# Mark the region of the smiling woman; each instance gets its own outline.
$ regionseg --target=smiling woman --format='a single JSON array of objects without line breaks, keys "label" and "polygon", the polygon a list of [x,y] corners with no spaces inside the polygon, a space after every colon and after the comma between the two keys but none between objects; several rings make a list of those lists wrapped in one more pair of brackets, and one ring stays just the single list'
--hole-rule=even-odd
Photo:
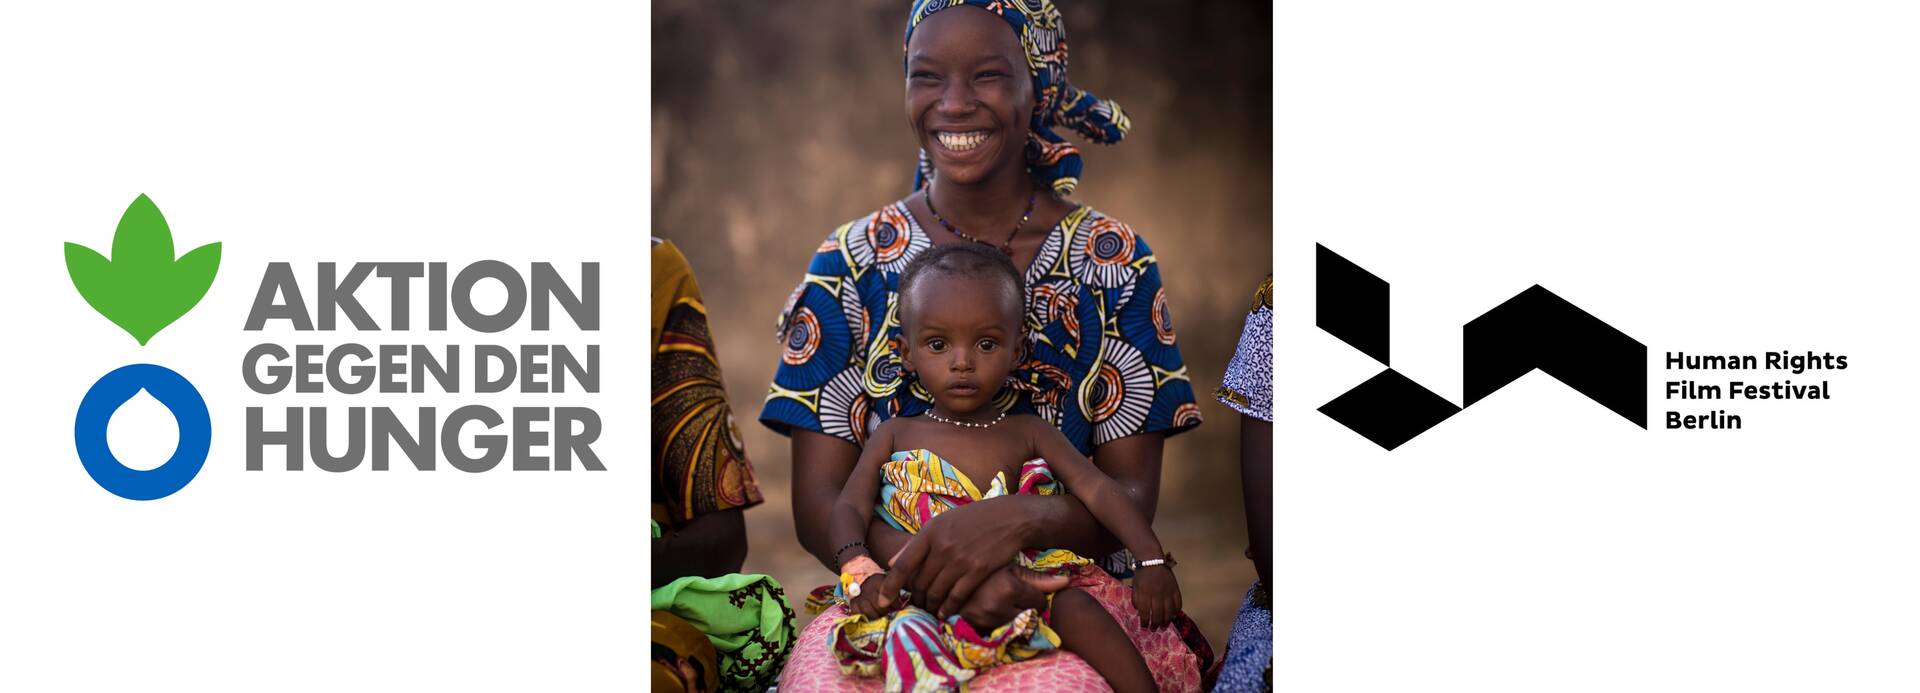
[{"label": "smiling woman", "polygon": [[[1051,3],[921,1],[912,8],[905,48],[906,116],[922,152],[915,195],[838,229],[824,241],[784,314],[784,356],[760,420],[794,438],[795,520],[801,542],[830,570],[845,571],[828,532],[830,509],[879,421],[938,415],[925,383],[906,378],[905,346],[899,309],[902,271],[929,247],[959,243],[986,244],[1009,256],[1025,287],[1023,321],[1032,342],[1006,385],[996,380],[986,397],[1000,413],[1036,415],[1116,482],[1141,516],[1151,518],[1156,507],[1163,439],[1200,424],[1199,410],[1174,335],[1153,252],[1130,227],[1069,199],[1082,170],[1079,154],[1052,129],[1064,125],[1101,142],[1118,142],[1129,126],[1120,108],[1067,84],[1064,21]],[[983,633],[1002,629],[1047,597],[1008,568],[1022,550],[1064,546],[1086,556],[1107,556],[1105,568],[1125,577],[1132,559],[1077,498],[1008,494],[955,507],[911,537],[883,523],[871,523],[866,542],[877,560],[907,549],[930,558],[902,567],[914,605]],[[1189,618],[1178,614],[1171,627],[1147,629],[1125,585],[1104,583],[1085,592],[1113,614],[1163,690],[1195,690],[1212,661],[1211,649]],[[802,634],[780,684],[783,689],[838,689],[872,683],[835,676],[831,656],[846,607],[835,605]],[[1011,685],[1035,675],[1097,687],[1106,684],[1082,659],[1063,653],[982,672],[971,687]]]},{"label": "smiling woman", "polygon": [[[715,331],[739,336],[726,367],[746,380],[770,381],[758,426],[742,432],[756,452],[769,507],[790,502],[792,525],[763,523],[746,564],[803,585],[820,585],[862,551],[830,538],[829,518],[862,450],[887,448],[881,426],[1004,427],[1026,421],[1044,427],[1115,483],[1119,498],[1181,552],[1180,585],[1192,590],[1173,626],[1143,628],[1128,593],[1129,558],[1069,482],[1067,495],[1009,494],[958,504],[911,538],[916,548],[891,565],[910,537],[892,527],[869,525],[863,543],[876,567],[893,570],[925,612],[989,631],[1061,594],[1029,583],[1008,568],[1023,550],[1058,548],[1089,558],[1120,579],[1083,592],[1115,621],[1167,691],[1199,688],[1212,653],[1194,621],[1224,634],[1252,571],[1245,563],[1242,516],[1232,504],[1231,428],[1196,426],[1213,401],[1196,401],[1191,381],[1215,383],[1231,349],[1230,330],[1175,335],[1175,303],[1189,324],[1238,322],[1244,308],[1243,286],[1268,272],[1264,14],[1255,4],[986,2],[851,0],[822,13],[816,5],[669,1],[655,5],[655,219],[686,234],[675,239],[694,263],[719,269],[703,276],[714,304],[765,308],[713,312]],[[907,373],[909,358],[968,355],[981,342],[904,343],[901,274],[937,247],[974,247],[1005,257],[1022,282],[1016,332],[993,345],[1011,351],[1011,384],[972,377],[914,378]],[[781,690],[878,689],[880,681],[843,675],[825,642],[847,613],[827,596],[828,611],[808,625],[782,678]],[[1105,690],[1107,684],[1068,647],[1028,661],[983,669],[966,683],[970,690],[1017,689],[1034,685]],[[1067,20],[1076,27],[1076,75],[1130,108],[1089,94],[1067,79]],[[937,287],[925,299],[973,304],[987,299]],[[990,460],[934,445],[958,470]],[[780,340],[752,341],[779,306]],[[1166,253],[1116,216],[1152,226]],[[961,409],[930,410],[935,395],[954,397]],[[1129,147],[1081,151],[1087,142],[1113,144],[1126,137]],[[864,212],[821,238],[817,230]]]}]

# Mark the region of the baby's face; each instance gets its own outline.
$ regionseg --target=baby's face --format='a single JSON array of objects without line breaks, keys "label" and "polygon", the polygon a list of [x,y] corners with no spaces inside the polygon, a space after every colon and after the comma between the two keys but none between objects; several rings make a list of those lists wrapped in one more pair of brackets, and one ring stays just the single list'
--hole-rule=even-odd
[{"label": "baby's face", "polygon": [[964,415],[987,408],[1022,355],[1018,297],[1009,297],[1013,289],[1004,282],[934,273],[919,278],[912,287],[912,296],[906,296],[904,359],[908,368],[916,373],[939,407],[951,414]]}]

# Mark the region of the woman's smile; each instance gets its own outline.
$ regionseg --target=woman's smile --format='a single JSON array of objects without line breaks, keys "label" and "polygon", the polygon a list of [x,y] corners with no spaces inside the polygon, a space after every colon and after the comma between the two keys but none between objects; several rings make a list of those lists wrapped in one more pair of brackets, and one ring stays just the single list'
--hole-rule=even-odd
[{"label": "woman's smile", "polygon": [[[998,168],[1008,156],[1000,145],[1003,130],[996,125],[966,124],[962,125],[930,125],[923,130],[928,134],[923,145],[931,161],[940,169],[952,175],[955,183],[973,182],[986,175],[988,169]],[[1014,157],[1017,163],[1019,155],[1015,153]]]},{"label": "woman's smile", "polygon": [[975,149],[992,137],[991,133],[984,130],[973,130],[963,132],[941,131],[935,131],[935,138],[942,147],[952,152],[965,152]]}]

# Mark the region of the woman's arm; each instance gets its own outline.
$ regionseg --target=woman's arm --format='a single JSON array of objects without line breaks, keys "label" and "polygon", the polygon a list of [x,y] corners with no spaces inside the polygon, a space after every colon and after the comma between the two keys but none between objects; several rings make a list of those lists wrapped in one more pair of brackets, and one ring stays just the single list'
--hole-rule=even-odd
[{"label": "woman's arm", "polygon": [[[925,526],[912,541],[892,575],[898,586],[912,588],[914,604],[939,612],[954,613],[948,605],[965,604],[970,611],[1010,615],[1005,604],[975,605],[969,602],[974,591],[995,571],[1005,567],[1021,549],[1064,547],[1086,556],[1104,556],[1119,545],[1080,500],[1070,496],[1012,495],[953,508]],[[1149,524],[1156,506],[1163,435],[1157,432],[1136,435],[1111,441],[1096,448],[1092,463],[1117,483]],[[922,566],[919,558],[929,555],[938,557]]]},{"label": "woman's arm", "polygon": [[829,518],[842,488],[848,480],[859,456],[860,448],[840,438],[795,428],[792,433],[791,444],[793,472],[792,496],[795,531],[802,546],[830,571],[836,570],[838,565],[830,554],[836,548],[831,543]]},{"label": "woman's arm", "polygon": [[740,572],[748,550],[742,507],[702,514],[673,533],[651,541],[652,568],[651,573],[651,586],[657,588],[685,576],[715,577]]},{"label": "woman's arm", "polygon": [[1271,511],[1272,453],[1271,423],[1254,417],[1242,415],[1240,425],[1240,460],[1244,503],[1251,556],[1256,565],[1256,571],[1262,583],[1271,586],[1269,575],[1272,557]]},{"label": "woman's arm", "polygon": [[[794,525],[797,537],[803,547],[831,572],[839,567],[830,553],[842,544],[833,544],[829,536],[830,516],[842,488],[848,481],[862,450],[841,438],[796,428],[792,433],[793,484],[792,489]],[[868,544],[876,561],[886,567],[895,554],[907,544],[910,536],[883,523],[869,523]]]}]

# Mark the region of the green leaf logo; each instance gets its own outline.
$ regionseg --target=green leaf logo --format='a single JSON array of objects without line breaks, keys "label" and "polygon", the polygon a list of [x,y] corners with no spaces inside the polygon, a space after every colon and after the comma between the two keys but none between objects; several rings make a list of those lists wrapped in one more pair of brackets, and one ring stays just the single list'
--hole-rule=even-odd
[{"label": "green leaf logo", "polygon": [[154,335],[192,309],[211,287],[220,261],[221,243],[215,242],[202,246],[175,260],[171,231],[157,206],[143,193],[130,204],[119,223],[112,243],[112,260],[85,246],[70,242],[65,244],[65,258],[69,274],[78,292],[95,310],[145,345]]}]

